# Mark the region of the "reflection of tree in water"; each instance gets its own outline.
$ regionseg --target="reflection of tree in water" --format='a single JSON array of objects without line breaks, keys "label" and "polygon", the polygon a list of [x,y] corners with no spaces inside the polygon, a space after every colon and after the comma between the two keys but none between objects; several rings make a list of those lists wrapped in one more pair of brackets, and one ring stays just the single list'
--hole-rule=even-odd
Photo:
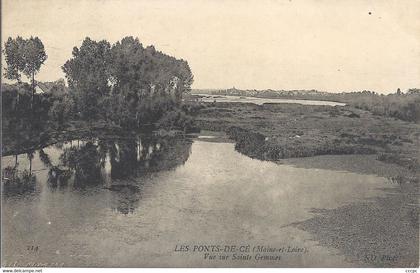
[{"label": "reflection of tree in water", "polygon": [[80,147],[75,147],[65,148],[60,156],[60,160],[63,166],[67,167],[74,172],[74,186],[79,187],[87,185],[95,185],[99,184],[102,180],[101,173],[101,160],[97,145],[93,144],[93,141],[88,141],[86,144]]},{"label": "reflection of tree in water", "polygon": [[[115,193],[116,203],[112,205],[114,209],[123,214],[133,213],[141,197],[144,180],[139,178],[150,172],[154,172],[172,169],[186,162],[191,152],[191,141],[181,138],[160,138],[149,136],[142,136],[141,138],[135,139],[125,139],[103,140],[98,141],[100,153],[102,156],[102,162],[106,162],[106,156],[108,155],[111,168],[110,173],[112,179],[111,184],[106,188]],[[125,184],[121,184],[121,178]]]},{"label": "reflection of tree in water", "polygon": [[149,136],[142,136],[141,138],[135,139],[125,139],[103,140],[98,141],[100,153],[102,158],[102,162],[106,161],[105,156],[108,155],[111,168],[111,178],[118,179],[129,177],[136,177],[141,176],[149,172],[154,172],[172,169],[185,163],[189,156],[191,151],[191,141],[183,138],[160,138]]},{"label": "reflection of tree in water", "polygon": [[34,192],[36,185],[36,175],[28,170],[19,171],[16,164],[15,166],[8,166],[3,169],[2,174],[3,193],[7,196],[21,195],[21,194]]},{"label": "reflection of tree in water", "polygon": [[137,154],[138,144],[136,140],[129,139],[131,140],[104,140],[99,142],[103,155],[108,155],[111,168],[111,179],[117,179],[124,178],[130,176],[135,175],[137,170]]},{"label": "reflection of tree in water", "polygon": [[[82,141],[77,145],[54,145],[55,149],[61,150],[58,163],[53,161],[43,148],[38,151],[38,158],[48,170],[47,179],[47,184],[50,189],[65,188],[69,186],[80,189],[86,186],[95,186],[102,185],[108,190],[112,192],[113,202],[112,207],[122,214],[132,213],[138,205],[145,181],[145,177],[148,173],[170,170],[186,162],[191,152],[191,140],[178,137],[165,137],[161,138],[149,135],[144,135],[140,137],[127,139],[113,139],[105,138]],[[16,156],[14,166],[10,166],[3,169],[3,183],[5,192],[21,194],[25,192],[34,192],[36,179],[32,169],[35,151],[25,154],[29,162],[28,170],[18,171],[18,157]]]},{"label": "reflection of tree in water", "polygon": [[18,154],[15,155],[15,161],[14,166],[8,166],[2,169],[2,182],[3,190],[6,196],[10,196],[19,195],[26,193],[30,193],[34,192],[36,185],[36,176],[32,170],[32,161],[34,157],[34,151],[30,151],[26,154],[27,160],[28,158],[29,164],[28,169],[22,170],[24,171],[19,170]]},{"label": "reflection of tree in water", "polygon": [[124,214],[132,213],[137,206],[141,196],[142,187],[145,180],[140,178],[148,173],[169,170],[185,163],[191,152],[191,141],[183,138],[166,137],[160,138],[153,136],[143,136],[138,138],[122,139],[112,139],[106,138],[86,141],[77,145],[68,147],[62,146],[62,153],[59,158],[60,164],[54,165],[49,157],[43,150],[39,150],[39,158],[48,169],[48,185],[52,188],[66,187],[70,178],[74,175],[73,185],[76,189],[88,186],[102,185],[113,193],[113,202],[112,207]]},{"label": "reflection of tree in water", "polygon": [[[163,138],[158,142],[153,139],[149,143],[148,148],[144,149],[145,152],[143,156],[143,160],[142,164],[143,170],[155,172],[158,171],[170,170],[180,165],[183,165],[187,160],[191,152],[191,140],[183,138]],[[147,143],[147,140],[144,142]]]},{"label": "reflection of tree in water", "polygon": [[44,164],[44,166],[48,168],[47,185],[51,188],[56,189],[54,188],[59,188],[67,186],[68,181],[72,175],[72,171],[66,168],[65,168],[61,165],[54,165],[48,154],[42,149],[38,151],[40,161]]},{"label": "reflection of tree in water", "polygon": [[120,213],[125,214],[133,213],[138,204],[142,194],[140,186],[129,185],[131,184],[127,184],[125,185],[112,185],[107,188],[114,193],[112,203],[111,208]]}]

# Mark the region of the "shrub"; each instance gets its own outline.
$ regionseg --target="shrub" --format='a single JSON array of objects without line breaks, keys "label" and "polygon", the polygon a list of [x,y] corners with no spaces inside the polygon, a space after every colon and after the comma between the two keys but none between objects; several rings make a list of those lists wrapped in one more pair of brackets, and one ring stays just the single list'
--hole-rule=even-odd
[{"label": "shrub", "polygon": [[187,131],[191,130],[194,126],[192,117],[184,113],[183,111],[179,110],[174,110],[167,112],[157,123],[157,127],[161,129],[165,129],[169,130],[176,129],[181,129]]}]

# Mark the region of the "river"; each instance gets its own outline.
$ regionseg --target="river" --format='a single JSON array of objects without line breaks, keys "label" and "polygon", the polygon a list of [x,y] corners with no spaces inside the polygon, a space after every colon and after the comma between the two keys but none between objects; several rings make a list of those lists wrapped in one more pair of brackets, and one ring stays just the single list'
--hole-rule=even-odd
[{"label": "river", "polygon": [[200,96],[199,100],[205,102],[232,102],[251,103],[259,105],[266,103],[295,103],[305,105],[316,105],[337,106],[343,106],[347,104],[338,102],[331,101],[315,100],[293,99],[269,98],[249,97],[239,96],[221,95],[199,94],[193,94],[199,96]]},{"label": "river", "polygon": [[[35,186],[24,191],[10,189],[4,192],[2,207],[3,215],[2,231],[3,263],[23,265],[36,262],[44,265],[106,267],[164,267],[168,266],[223,267],[229,266],[292,267],[334,267],[361,266],[350,262],[335,249],[321,246],[308,233],[293,226],[297,222],[312,218],[314,209],[330,209],[384,195],[384,189],[393,187],[386,179],[378,176],[339,171],[299,168],[286,164],[281,165],[249,158],[235,151],[234,144],[222,137],[202,136],[191,138],[162,138],[143,136],[133,139],[98,139],[74,141],[56,144],[34,152],[31,162],[25,153],[17,157],[19,170],[28,169],[30,164],[36,178]],[[304,252],[281,252],[281,260],[214,260],[204,259],[204,252],[192,251],[198,245],[239,246],[262,246],[280,249],[300,249]],[[15,156],[2,157],[2,167],[15,165]],[[241,254],[249,254],[254,258],[256,253],[238,252],[237,257]],[[72,171],[71,176],[62,174],[68,169]],[[190,246],[188,251],[175,251],[186,247]]]}]

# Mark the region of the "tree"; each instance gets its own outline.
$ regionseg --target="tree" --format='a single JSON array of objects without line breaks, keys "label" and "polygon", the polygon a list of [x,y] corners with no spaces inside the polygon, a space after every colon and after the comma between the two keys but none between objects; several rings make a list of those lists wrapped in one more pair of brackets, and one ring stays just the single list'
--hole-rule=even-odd
[{"label": "tree", "polygon": [[30,37],[28,40],[18,36],[15,40],[9,37],[5,45],[4,53],[7,66],[5,70],[5,77],[9,79],[16,80],[20,83],[21,81],[21,72],[30,80],[32,89],[31,106],[32,108],[35,91],[35,76],[39,71],[43,63],[46,61],[47,57],[42,41],[37,37]]},{"label": "tree", "polygon": [[54,122],[57,127],[57,129],[63,129],[63,128],[65,124],[68,120],[71,120],[73,112],[74,107],[74,103],[72,98],[68,95],[64,95],[63,97],[59,99],[55,99],[52,105],[49,110],[48,115],[50,120]]},{"label": "tree", "polygon": [[32,91],[32,105],[34,100],[35,88],[35,76],[40,70],[42,64],[46,61],[47,57],[42,41],[37,37],[32,37],[25,41],[24,52],[23,50],[25,67],[24,66],[23,72],[27,77],[31,79]]},{"label": "tree", "polygon": [[25,41],[22,37],[18,36],[15,40],[9,37],[6,43],[5,43],[3,52],[5,57],[5,59],[7,66],[4,73],[5,78],[12,80],[17,80],[19,84],[21,81],[21,73],[25,67],[24,58],[24,53],[23,55]]},{"label": "tree", "polygon": [[77,110],[84,119],[91,120],[95,119],[100,116],[102,111],[101,107],[102,101],[109,93],[110,89],[108,68],[109,64],[110,44],[105,40],[98,42],[94,41],[87,37],[83,42],[80,48],[74,47],[72,54],[74,56],[65,63],[62,67],[68,81],[70,92],[74,99]]},{"label": "tree", "polygon": [[420,94],[420,89],[418,88],[411,88],[407,90],[407,94],[412,95],[416,94]]},{"label": "tree", "polygon": [[72,52],[73,57],[64,64],[62,68],[66,76],[76,107],[82,118],[89,120],[103,118],[113,121],[122,126],[138,126],[142,124],[155,122],[167,111],[180,106],[182,94],[189,91],[193,80],[192,74],[187,62],[162,53],[151,46],[144,48],[138,38],[126,37],[111,46],[107,41],[96,42],[87,37],[79,48],[75,47]]},{"label": "tree", "polygon": [[159,117],[164,112],[179,105],[181,101],[182,94],[190,90],[193,79],[191,71],[186,61],[180,60],[156,50],[153,46],[143,47],[138,38],[126,37],[113,45],[111,49],[110,75],[113,82],[112,96],[119,98],[112,102],[118,101],[120,106],[124,100],[125,109],[120,108],[129,121],[139,125],[142,121],[148,123]]}]

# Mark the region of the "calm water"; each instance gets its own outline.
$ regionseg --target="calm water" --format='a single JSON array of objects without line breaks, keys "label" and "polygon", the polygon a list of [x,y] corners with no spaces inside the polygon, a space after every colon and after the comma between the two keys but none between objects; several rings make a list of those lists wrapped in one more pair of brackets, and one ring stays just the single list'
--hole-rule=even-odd
[{"label": "calm water", "polygon": [[[91,141],[78,141],[49,147],[34,153],[31,166],[36,176],[36,187],[23,192],[5,191],[2,204],[3,214],[3,263],[61,263],[65,266],[122,266],[127,267],[150,266],[251,266],[351,266],[336,250],[318,246],[308,233],[295,228],[289,224],[313,217],[311,208],[333,208],[383,194],[381,188],[390,187],[385,178],[346,172],[296,168],[290,165],[278,165],[249,158],[235,151],[233,143],[217,142],[206,136],[196,139],[140,137],[136,139],[98,139]],[[308,252],[304,254],[285,254],[280,261],[211,261],[203,259],[203,253],[174,252],[176,245],[196,245],[200,244],[241,245],[280,247],[305,247]],[[18,155],[18,163],[21,170],[29,168],[28,155]],[[15,156],[2,158],[2,167],[15,164]],[[58,173],[68,169],[73,173],[70,178]]]},{"label": "calm water", "polygon": [[294,99],[284,99],[268,98],[246,97],[222,95],[194,94],[197,95],[204,96],[200,100],[204,102],[234,102],[251,103],[259,105],[266,103],[296,103],[304,105],[316,105],[337,106],[343,106],[346,104],[344,103],[329,101],[310,100]]}]

